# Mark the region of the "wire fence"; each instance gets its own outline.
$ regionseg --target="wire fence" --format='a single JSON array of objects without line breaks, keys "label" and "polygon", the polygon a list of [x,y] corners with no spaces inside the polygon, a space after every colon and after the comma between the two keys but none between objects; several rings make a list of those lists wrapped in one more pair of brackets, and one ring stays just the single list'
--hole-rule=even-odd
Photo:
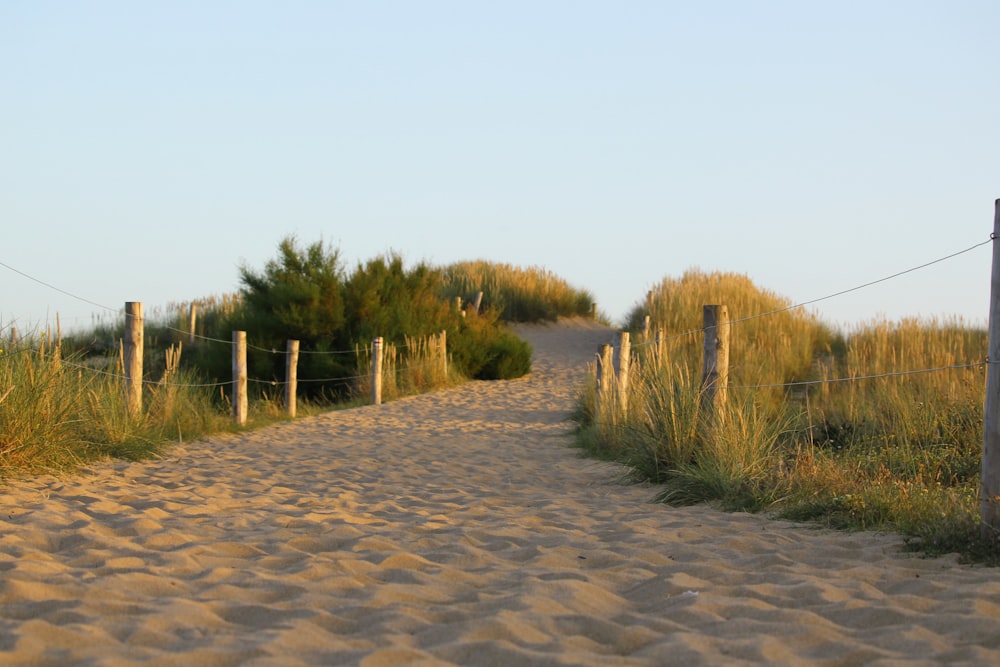
[{"label": "wire fence", "polygon": [[[965,248],[903,270],[813,299],[769,311],[754,314],[727,321],[729,326],[738,326],[747,322],[799,309],[891,281],[972,252],[997,240],[992,233],[989,238]],[[904,370],[853,376],[781,383],[750,385],[729,385],[733,389],[755,389],[793,387],[860,381],[881,378],[898,377],[979,367],[984,368],[995,361],[984,359],[963,364]],[[0,266],[38,284],[72,298],[120,316],[121,311],[65,290],[0,261]],[[203,383],[175,383],[143,379],[143,383],[148,385],[199,388],[215,388],[234,384],[234,380]],[[164,330],[206,342],[232,346],[234,341],[201,335],[167,325],[159,325]],[[299,378],[297,383],[328,383],[358,381],[367,378],[367,374],[324,378]],[[124,379],[126,375],[64,360],[65,365],[84,371]],[[300,350],[299,355],[358,355],[358,349],[344,350]],[[703,327],[664,336],[659,342],[663,343],[691,336],[704,335],[707,328]],[[278,356],[286,356],[288,351],[247,344],[247,349]],[[261,385],[282,386],[288,382],[272,379],[248,378],[248,381]],[[652,340],[635,343],[632,347],[638,348],[658,344]],[[407,371],[412,367],[396,367],[396,372]],[[404,349],[408,346],[404,343],[393,345],[397,349]]]},{"label": "wire fence", "polygon": [[[896,279],[972,252],[996,241],[995,235],[991,234],[989,238],[965,248],[877,279],[869,281],[820,297],[784,307],[730,320],[725,323],[731,327],[740,325],[755,320],[796,310]],[[839,383],[905,376],[973,368],[984,368],[992,362],[984,356],[981,360],[972,360],[967,363],[851,376],[791,382],[743,385],[727,385],[731,389],[750,390],[772,388],[786,388]],[[645,340],[633,344],[632,349],[641,348],[699,335],[703,336],[707,330],[706,326],[664,336],[659,341]]]}]

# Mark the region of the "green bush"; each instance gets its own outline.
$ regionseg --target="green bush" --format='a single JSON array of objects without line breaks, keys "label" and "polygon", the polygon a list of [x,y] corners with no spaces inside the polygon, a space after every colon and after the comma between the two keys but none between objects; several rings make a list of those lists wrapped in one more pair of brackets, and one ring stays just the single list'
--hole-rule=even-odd
[{"label": "green bush", "polygon": [[[229,340],[232,330],[247,330],[250,375],[265,382],[254,387],[261,395],[273,389],[265,381],[283,381],[285,370],[285,341],[298,338],[301,349],[311,352],[299,357],[298,376],[302,395],[308,399],[342,399],[351,394],[360,359],[343,351],[369,347],[372,338],[381,337],[389,344],[403,345],[407,339],[419,339],[446,331],[449,351],[460,373],[468,377],[486,379],[523,375],[530,367],[530,353],[491,313],[465,318],[446,295],[444,272],[423,262],[408,268],[401,257],[393,252],[358,264],[349,274],[343,269],[339,251],[319,242],[302,248],[293,236],[284,238],[278,246],[278,255],[259,271],[246,266],[240,269],[241,292],[223,317],[205,318],[222,328],[216,332],[204,332],[208,337]],[[202,341],[190,346],[187,357],[200,371],[223,382],[232,373],[229,347]]]},{"label": "green bush", "polygon": [[453,361],[462,373],[468,377],[481,380],[510,379],[524,375],[530,371],[532,350],[530,345],[505,328],[499,321],[496,313],[488,311],[479,315],[470,315],[461,321],[458,330],[453,334],[449,332],[448,347]]},{"label": "green bush", "polygon": [[532,349],[530,345],[512,333],[505,331],[499,331],[489,345],[486,356],[488,360],[475,376],[479,379],[488,380],[513,379],[524,375],[530,372]]}]

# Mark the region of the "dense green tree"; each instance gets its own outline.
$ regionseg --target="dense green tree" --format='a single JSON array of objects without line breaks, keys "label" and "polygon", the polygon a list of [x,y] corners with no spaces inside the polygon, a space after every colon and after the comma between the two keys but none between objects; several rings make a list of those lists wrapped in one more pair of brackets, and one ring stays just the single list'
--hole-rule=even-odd
[{"label": "dense green tree", "polygon": [[347,343],[337,339],[342,336],[345,322],[344,297],[344,271],[341,265],[339,251],[319,241],[301,249],[294,237],[288,236],[279,243],[277,259],[269,260],[262,271],[258,272],[245,265],[239,269],[246,317],[258,336],[283,340],[293,338],[300,340],[304,347],[311,348],[336,342]]},{"label": "dense green tree", "polygon": [[346,282],[345,297],[348,335],[354,340],[367,340],[375,336],[381,336],[393,342],[402,342],[404,336],[417,337],[437,333],[443,329],[455,329],[457,325],[457,313],[453,312],[441,294],[442,286],[442,272],[422,262],[407,270],[400,255],[394,253],[372,259],[358,266]]},{"label": "dense green tree", "polygon": [[[285,371],[285,358],[266,350],[284,350],[288,339],[299,339],[301,348],[312,352],[345,350],[351,346],[345,334],[344,285],[345,277],[338,250],[321,242],[316,242],[302,248],[292,235],[279,242],[277,258],[267,262],[261,272],[244,265],[240,269],[242,307],[238,316],[252,343],[247,362],[256,377],[282,379]],[[304,383],[300,390],[307,396],[330,392],[337,393],[348,388],[348,384],[336,379],[354,375],[355,363],[353,355],[307,354],[300,358],[298,376]]]}]

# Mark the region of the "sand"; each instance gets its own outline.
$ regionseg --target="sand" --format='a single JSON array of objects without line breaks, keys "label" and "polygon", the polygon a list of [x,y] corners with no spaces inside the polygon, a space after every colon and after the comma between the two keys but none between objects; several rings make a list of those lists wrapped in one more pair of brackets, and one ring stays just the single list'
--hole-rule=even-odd
[{"label": "sand", "polygon": [[652,504],[653,488],[623,484],[618,466],[581,458],[573,448],[567,416],[586,363],[613,333],[590,322],[520,328],[536,349],[535,369],[528,377],[508,382],[474,383],[432,394],[279,424],[252,433],[214,437],[174,448],[161,460],[140,463],[108,462],[71,477],[34,479],[0,486],[0,665],[517,665],[718,665],[765,664],[863,665],[1000,664],[1000,571],[905,554],[898,536],[830,531],[757,516]]}]

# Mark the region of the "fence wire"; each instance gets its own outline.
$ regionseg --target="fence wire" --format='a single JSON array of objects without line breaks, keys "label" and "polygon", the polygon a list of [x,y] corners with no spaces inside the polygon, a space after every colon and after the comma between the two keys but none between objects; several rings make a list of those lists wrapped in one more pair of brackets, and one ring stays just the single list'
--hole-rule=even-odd
[{"label": "fence wire", "polygon": [[[990,238],[969,247],[895,273],[814,299],[777,309],[728,321],[729,326],[798,309],[889,281],[971,252],[996,240],[992,233]],[[862,380],[910,375],[987,366],[995,362],[985,361],[966,364],[841,378],[758,385],[729,385],[730,389],[758,389],[801,386]],[[41,285],[72,298],[116,314],[121,314],[118,310],[80,296],[37,278],[0,260],[0,266]],[[209,383],[165,383],[161,381],[143,380],[143,384],[195,388],[209,388],[233,385],[232,380]],[[205,341],[233,345],[233,341],[200,335],[169,326],[163,326],[166,330]],[[124,375],[68,361],[62,360],[65,365],[103,375],[124,379]],[[300,379],[296,382],[320,382],[333,383],[364,379],[367,375],[317,379]],[[357,350],[300,350],[298,354],[333,355],[357,354]],[[703,327],[663,337],[659,342],[663,343],[693,335],[703,334],[707,329]],[[247,349],[277,355],[288,355],[287,350],[248,345]],[[287,382],[252,378],[247,381],[279,387]],[[655,345],[657,341],[644,341],[633,344],[633,348]],[[397,344],[396,349],[407,348],[407,344]],[[412,367],[396,368],[396,372],[405,371]]]},{"label": "fence wire", "polygon": [[[991,233],[989,239],[975,244],[967,248],[893,274],[824,296],[781,308],[727,321],[727,325],[736,325],[760,318],[771,316],[801,308],[880,284],[926,268],[973,251],[985,245],[992,244],[996,240]],[[666,342],[681,338],[705,333],[706,329],[703,327],[665,336],[661,342]],[[655,344],[655,341],[644,341],[635,344],[634,347],[639,347]]]}]

